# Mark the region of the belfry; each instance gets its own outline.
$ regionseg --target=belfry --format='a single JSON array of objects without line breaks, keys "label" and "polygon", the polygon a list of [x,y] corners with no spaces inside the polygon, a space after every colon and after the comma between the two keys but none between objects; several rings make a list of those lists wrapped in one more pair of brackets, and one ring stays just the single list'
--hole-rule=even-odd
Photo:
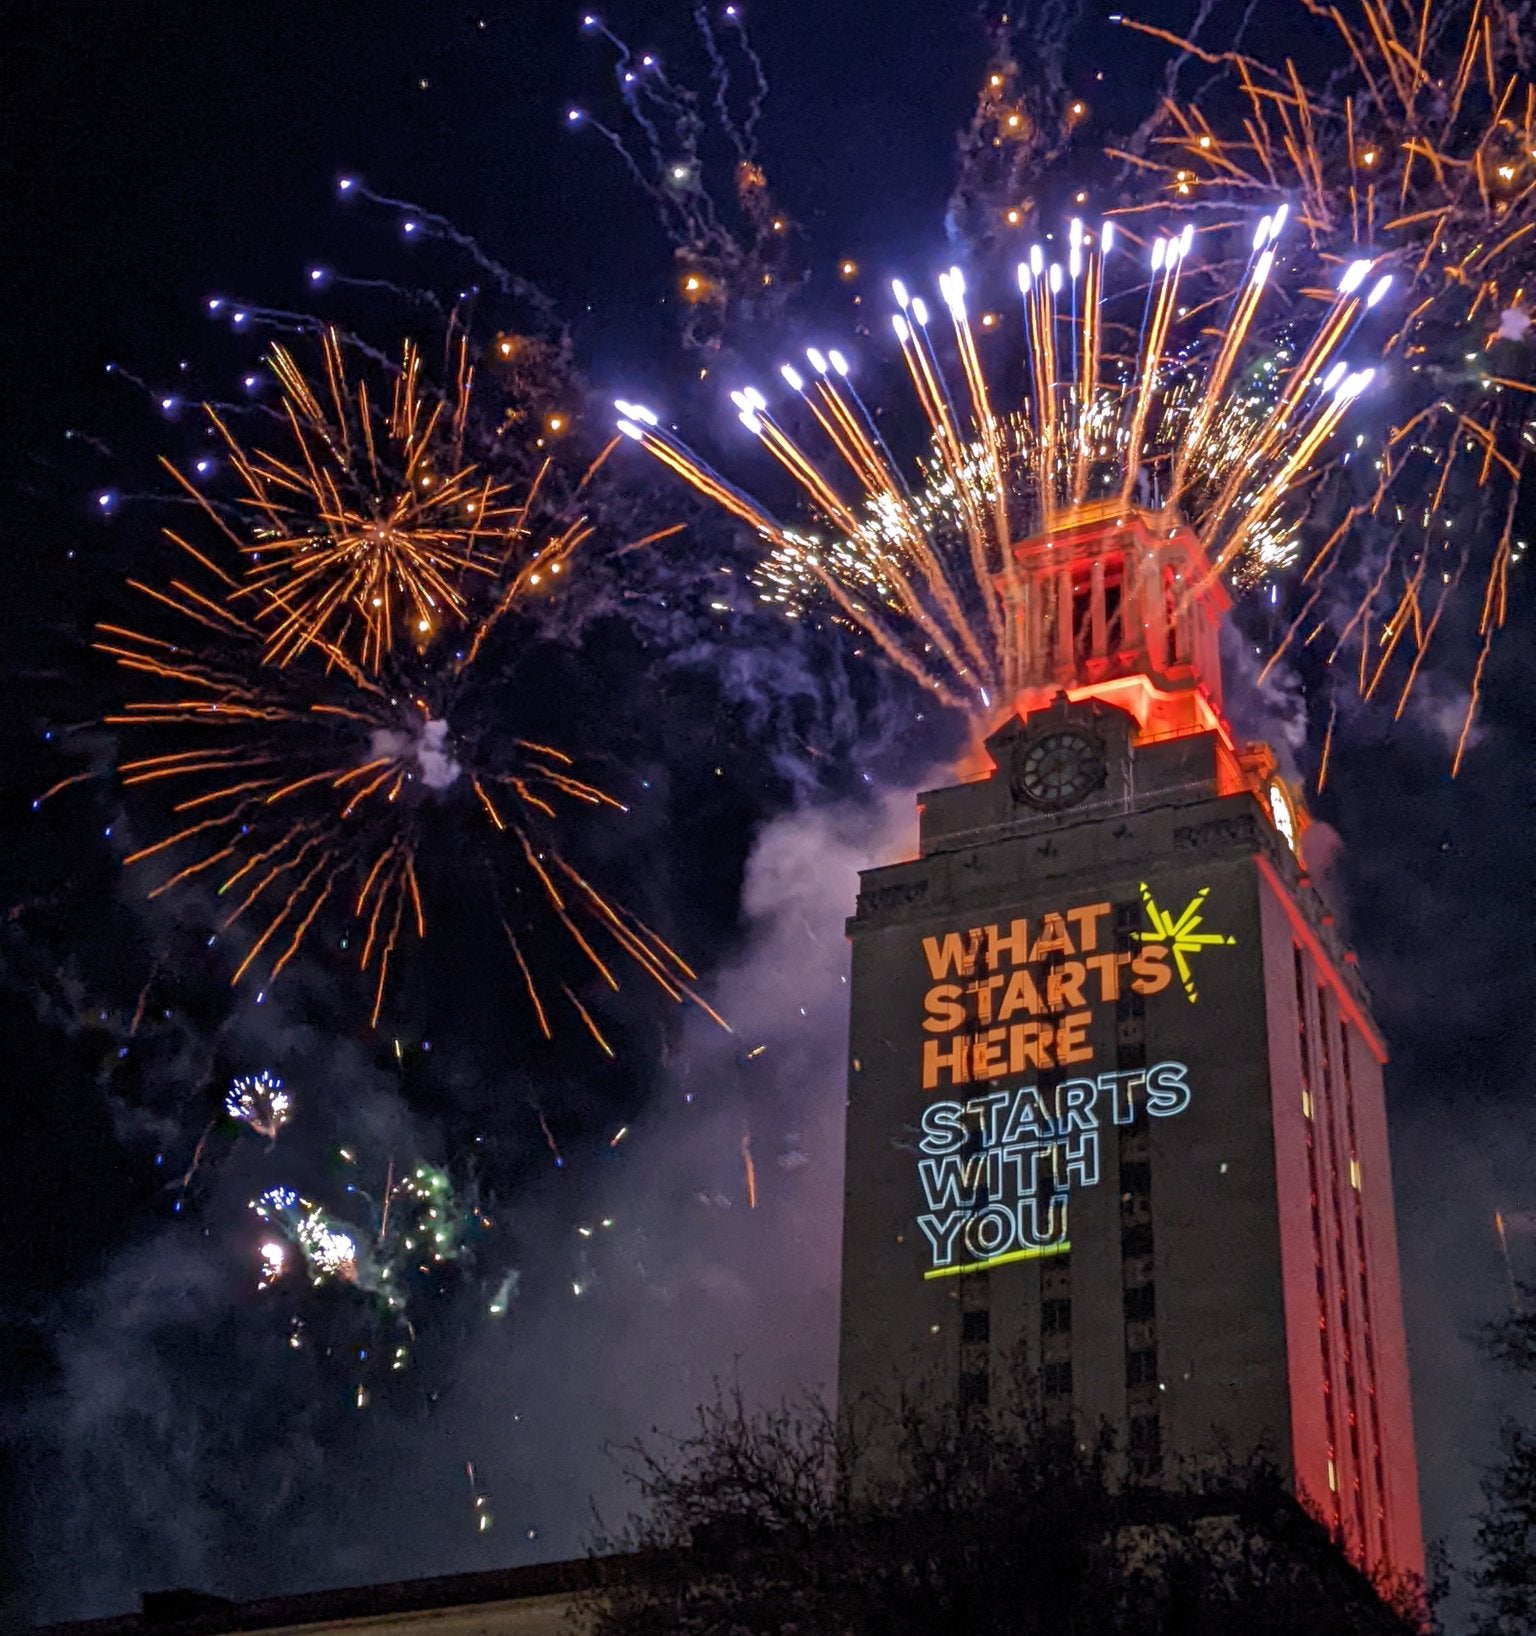
[{"label": "belfry", "polygon": [[1046,1414],[1113,1428],[1128,1471],[1152,1479],[1234,1455],[1266,1454],[1364,1567],[1422,1572],[1423,1554],[1382,1076],[1385,1055],[1355,963],[1303,863],[1304,810],[1264,746],[1237,744],[1224,716],[1217,630],[1227,601],[1195,534],[1174,515],[1115,503],[1059,513],[1050,532],[1016,545],[999,586],[1017,691],[1009,717],[986,739],[990,774],[921,796],[919,856],[865,872],[850,929],[853,952],[839,1391],[845,1403],[899,1381],[933,1383],[981,1413],[1010,1359],[1024,1358]]}]

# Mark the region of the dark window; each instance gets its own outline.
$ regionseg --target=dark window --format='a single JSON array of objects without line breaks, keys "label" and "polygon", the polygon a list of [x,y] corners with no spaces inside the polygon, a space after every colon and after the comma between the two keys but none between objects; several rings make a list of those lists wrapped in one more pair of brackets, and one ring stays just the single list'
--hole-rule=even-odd
[{"label": "dark window", "polygon": [[1133,1257],[1126,1257],[1123,1262],[1123,1284],[1127,1288],[1152,1284],[1154,1275],[1153,1259],[1150,1254]]},{"label": "dark window", "polygon": [[1087,574],[1074,578],[1072,586],[1072,624],[1075,651],[1081,654],[1091,650],[1092,630],[1092,611],[1091,580]]},{"label": "dark window", "polygon": [[1151,1254],[1153,1247],[1153,1235],[1150,1223],[1125,1227],[1122,1232],[1122,1253],[1126,1260]]},{"label": "dark window", "polygon": [[1143,1162],[1130,1162],[1121,1164],[1120,1181],[1122,1194],[1148,1194],[1150,1190],[1150,1164]]},{"label": "dark window", "polygon": [[1069,1360],[1044,1364],[1042,1372],[1042,1390],[1046,1397],[1069,1397],[1072,1392],[1072,1366]]},{"label": "dark window", "polygon": [[1069,1332],[1071,1327],[1071,1301],[1062,1299],[1047,1299],[1042,1302],[1042,1332],[1046,1334],[1059,1334]]},{"label": "dark window", "polygon": [[987,1405],[989,1397],[989,1377],[986,1371],[973,1371],[962,1373],[959,1378],[959,1404],[962,1409]]},{"label": "dark window", "polygon": [[1105,589],[1106,642],[1108,648],[1111,652],[1122,644],[1121,598],[1121,585],[1118,577],[1106,580]]},{"label": "dark window", "polygon": [[990,1314],[987,1309],[962,1312],[962,1342],[969,1344],[979,1344],[988,1342],[990,1338]]},{"label": "dark window", "polygon": [[1154,1350],[1139,1350],[1128,1354],[1126,1364],[1126,1376],[1128,1384],[1133,1385],[1151,1384],[1156,1381],[1157,1375],[1156,1354]]},{"label": "dark window", "polygon": [[1129,1427],[1129,1452],[1132,1470],[1135,1475],[1143,1477],[1155,1475],[1161,1468],[1160,1426],[1156,1416],[1138,1416],[1131,1419]]},{"label": "dark window", "polygon": [[1142,905],[1136,901],[1124,901],[1114,905],[1114,928],[1117,933],[1127,935],[1131,932],[1141,929],[1143,922],[1143,914]]},{"label": "dark window", "polygon": [[1152,1318],[1155,1314],[1155,1286],[1149,1283],[1124,1291],[1124,1307],[1125,1317],[1130,1320]]}]

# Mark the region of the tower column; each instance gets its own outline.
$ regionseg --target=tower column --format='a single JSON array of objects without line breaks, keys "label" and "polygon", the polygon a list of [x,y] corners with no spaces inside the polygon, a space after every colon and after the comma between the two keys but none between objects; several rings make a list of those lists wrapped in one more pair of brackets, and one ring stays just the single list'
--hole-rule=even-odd
[{"label": "tower column", "polygon": [[1167,609],[1161,578],[1161,571],[1156,558],[1148,561],[1148,570],[1143,577],[1142,615],[1149,661],[1155,669],[1166,669],[1168,654]]},{"label": "tower column", "polygon": [[1096,558],[1091,565],[1091,626],[1092,636],[1090,657],[1097,659],[1103,658],[1107,651],[1107,639],[1105,593],[1105,564],[1103,558]]}]

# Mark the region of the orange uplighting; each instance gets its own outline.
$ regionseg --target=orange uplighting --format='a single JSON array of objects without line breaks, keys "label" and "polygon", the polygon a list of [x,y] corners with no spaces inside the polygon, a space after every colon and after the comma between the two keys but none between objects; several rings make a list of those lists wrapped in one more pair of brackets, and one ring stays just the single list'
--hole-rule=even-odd
[{"label": "orange uplighting", "polygon": [[[1308,950],[1318,971],[1325,974],[1338,1007],[1356,1027],[1369,1050],[1380,1064],[1388,1062],[1388,1053],[1374,1023],[1360,1005],[1351,989],[1338,974],[1334,958],[1319,936],[1309,916],[1304,913],[1296,901],[1294,890],[1261,852],[1254,855],[1254,862],[1287,917],[1293,937]],[[1352,963],[1346,953],[1345,963]]]},{"label": "orange uplighting", "polygon": [[[1160,689],[1146,675],[1133,675],[1065,688],[1067,698],[1074,703],[1092,699],[1126,711],[1137,721],[1136,744],[1214,732],[1228,751],[1236,754],[1236,746],[1229,727],[1211,702],[1203,687],[1170,691]],[[1048,687],[1019,694],[1014,706],[1022,715],[1047,707],[1062,689]]]}]

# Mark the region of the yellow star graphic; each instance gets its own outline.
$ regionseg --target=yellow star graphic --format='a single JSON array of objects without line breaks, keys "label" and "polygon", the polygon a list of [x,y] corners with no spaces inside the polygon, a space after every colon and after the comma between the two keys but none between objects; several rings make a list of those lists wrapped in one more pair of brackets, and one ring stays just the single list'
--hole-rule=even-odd
[{"label": "yellow star graphic", "polygon": [[1236,945],[1235,936],[1198,930],[1203,918],[1200,911],[1211,889],[1203,887],[1177,917],[1158,907],[1147,884],[1143,882],[1139,887],[1152,930],[1132,934],[1139,942],[1166,944],[1170,949],[1187,998],[1193,1004],[1198,997],[1189,963],[1189,956],[1206,947]]}]

